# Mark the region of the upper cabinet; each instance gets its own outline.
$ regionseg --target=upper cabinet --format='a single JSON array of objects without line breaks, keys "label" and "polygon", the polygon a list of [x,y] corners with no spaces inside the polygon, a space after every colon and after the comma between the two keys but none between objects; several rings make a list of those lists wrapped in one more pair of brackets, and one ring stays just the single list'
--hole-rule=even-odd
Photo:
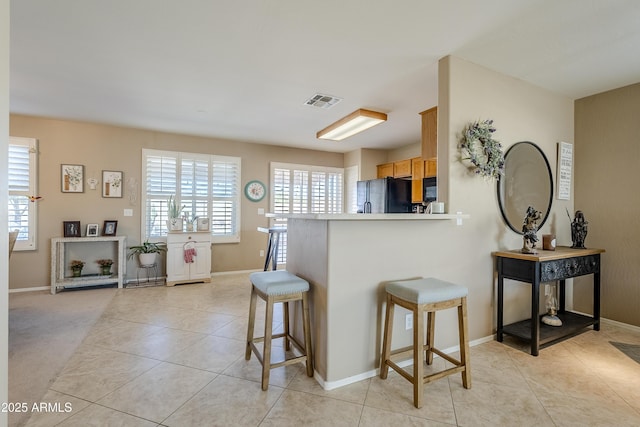
[{"label": "upper cabinet", "polygon": [[422,120],[422,159],[427,160],[437,158],[437,107],[433,107],[420,113]]},{"label": "upper cabinet", "polygon": [[412,176],[412,163],[410,158],[405,160],[397,161],[393,163],[394,167],[394,175],[393,173],[394,178],[404,178]]}]

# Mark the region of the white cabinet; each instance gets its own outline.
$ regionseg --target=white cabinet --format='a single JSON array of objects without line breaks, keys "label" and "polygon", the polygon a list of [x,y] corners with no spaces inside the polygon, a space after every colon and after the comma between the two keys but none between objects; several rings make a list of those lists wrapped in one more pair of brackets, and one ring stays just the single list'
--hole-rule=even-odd
[{"label": "white cabinet", "polygon": [[209,231],[204,232],[168,233],[167,238],[167,278],[166,282],[167,286],[172,286],[183,283],[211,282],[211,235]]},{"label": "white cabinet", "polygon": [[[123,287],[126,270],[126,236],[104,236],[100,237],[85,237],[51,238],[51,293],[55,294],[58,289],[92,286],[107,284],[117,284],[119,288]],[[102,252],[99,251],[106,251],[106,257],[113,258],[114,262],[112,270],[118,271],[110,275],[92,274],[87,274],[80,277],[72,277],[67,267],[71,258],[76,258],[87,262],[91,261],[83,257]]]}]

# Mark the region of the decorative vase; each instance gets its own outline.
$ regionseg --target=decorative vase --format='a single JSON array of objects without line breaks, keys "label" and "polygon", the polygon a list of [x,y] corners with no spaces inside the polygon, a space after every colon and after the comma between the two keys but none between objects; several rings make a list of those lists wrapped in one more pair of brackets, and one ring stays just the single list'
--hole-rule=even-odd
[{"label": "decorative vase", "polygon": [[172,232],[182,232],[183,230],[183,219],[181,218],[169,218],[167,221],[167,226],[169,231]]},{"label": "decorative vase", "polygon": [[139,260],[140,266],[151,266],[155,264],[156,254],[157,253],[140,253],[139,256]]},{"label": "decorative vase", "polygon": [[102,275],[111,275],[111,266],[101,266]]},{"label": "decorative vase", "polygon": [[194,227],[193,223],[189,222],[188,222],[186,226],[187,231],[190,232],[194,231]]},{"label": "decorative vase", "polygon": [[75,277],[80,277],[81,275],[82,269],[72,269],[72,276]]}]

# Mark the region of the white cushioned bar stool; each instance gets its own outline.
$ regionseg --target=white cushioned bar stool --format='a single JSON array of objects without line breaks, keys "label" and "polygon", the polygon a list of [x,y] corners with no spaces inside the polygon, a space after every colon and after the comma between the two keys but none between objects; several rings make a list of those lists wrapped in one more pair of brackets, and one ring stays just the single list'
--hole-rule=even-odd
[{"label": "white cushioned bar stool", "polygon": [[[295,363],[306,362],[306,372],[310,378],[313,374],[309,312],[307,295],[309,288],[309,283],[305,280],[294,275],[285,270],[256,272],[249,275],[252,286],[248,329],[246,346],[245,359],[250,360],[252,350],[262,365],[262,390],[268,390],[270,370],[279,367]],[[301,301],[304,339],[304,345],[290,334],[288,302]],[[284,338],[285,350],[291,350],[291,343],[301,355],[275,363],[271,363],[271,351],[272,339]],[[254,330],[257,296],[261,297],[266,303],[265,329],[263,337],[253,337]],[[273,335],[272,328],[274,304],[283,302],[283,316],[284,332]],[[262,355],[256,344],[263,342]]]},{"label": "white cushioned bar stool", "polygon": [[[416,408],[422,408],[423,385],[452,374],[461,372],[463,385],[467,389],[471,388],[471,378],[469,360],[468,331],[467,320],[467,301],[468,288],[434,278],[424,278],[403,281],[391,282],[386,285],[386,314],[383,343],[383,353],[381,359],[380,377],[386,380],[390,366],[413,385],[414,403]],[[434,348],[435,311],[457,307],[460,350],[460,361]],[[413,312],[413,345],[391,351],[394,308],[396,304]],[[429,375],[424,375],[424,361],[428,365],[432,365],[434,353],[452,363],[454,367]],[[398,358],[413,353],[413,375],[391,360],[392,356]],[[427,313],[427,324],[425,329],[424,313]],[[426,331],[426,345],[424,342]]]}]

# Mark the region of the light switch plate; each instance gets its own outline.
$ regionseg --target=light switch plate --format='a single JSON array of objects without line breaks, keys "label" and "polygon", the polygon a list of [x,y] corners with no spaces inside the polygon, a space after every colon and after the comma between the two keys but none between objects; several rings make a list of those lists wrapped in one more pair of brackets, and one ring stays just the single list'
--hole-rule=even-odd
[{"label": "light switch plate", "polygon": [[133,210],[131,209],[124,209],[124,215],[125,217],[129,217],[133,216]]},{"label": "light switch plate", "polygon": [[264,215],[265,213],[264,208],[258,208],[258,215]]}]

